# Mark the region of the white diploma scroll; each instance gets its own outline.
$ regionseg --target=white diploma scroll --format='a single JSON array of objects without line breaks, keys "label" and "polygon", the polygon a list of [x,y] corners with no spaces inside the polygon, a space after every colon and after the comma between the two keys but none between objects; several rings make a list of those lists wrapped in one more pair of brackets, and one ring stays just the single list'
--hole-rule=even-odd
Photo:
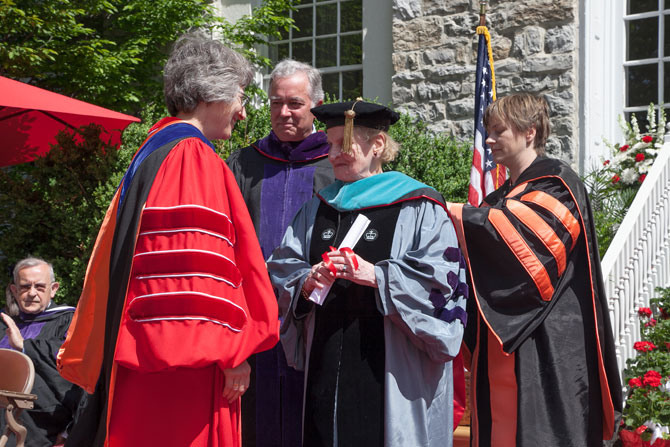
[{"label": "white diploma scroll", "polygon": [[[353,249],[367,228],[371,221],[365,216],[359,213],[350,229],[345,236],[338,248],[338,249],[348,247]],[[330,290],[330,286],[326,286],[321,289],[315,288],[310,294],[309,299],[319,305],[322,305]]]}]

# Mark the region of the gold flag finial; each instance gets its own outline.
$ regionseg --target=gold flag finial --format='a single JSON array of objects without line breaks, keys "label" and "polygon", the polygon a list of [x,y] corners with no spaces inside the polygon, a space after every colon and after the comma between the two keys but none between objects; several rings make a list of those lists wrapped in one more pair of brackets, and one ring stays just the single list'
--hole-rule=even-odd
[{"label": "gold flag finial", "polygon": [[351,144],[353,133],[354,119],[356,115],[354,108],[357,103],[363,100],[361,97],[357,97],[356,100],[352,106],[351,109],[344,112],[345,118],[342,148],[342,152],[346,154],[352,154]]},{"label": "gold flag finial", "polygon": [[487,6],[488,0],[480,0],[480,26],[486,26],[486,20]]}]

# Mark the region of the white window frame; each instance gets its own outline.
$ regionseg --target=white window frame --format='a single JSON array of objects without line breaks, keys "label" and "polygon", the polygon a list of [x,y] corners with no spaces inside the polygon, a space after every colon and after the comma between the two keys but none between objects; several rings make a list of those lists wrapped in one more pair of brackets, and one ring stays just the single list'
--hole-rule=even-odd
[{"label": "white window frame", "polygon": [[[635,107],[626,107],[626,67],[651,62],[659,63],[659,81],[657,97],[654,102],[657,106],[662,105],[668,110],[669,103],[658,101],[663,98],[663,62],[670,62],[670,48],[665,49],[662,57],[648,59],[626,62],[628,19],[669,15],[662,11],[669,7],[670,0],[659,0],[659,7],[657,11],[627,15],[627,0],[589,0],[580,2],[580,22],[584,24],[580,28],[580,79],[579,84],[580,96],[579,105],[580,145],[578,159],[580,172],[584,173],[589,171],[604,158],[609,158],[610,152],[602,139],[606,139],[612,143],[623,143],[623,134],[618,123],[618,116],[628,112],[646,111],[648,104]],[[660,19],[658,49],[663,49],[663,41],[665,21]]]},{"label": "white window frame", "polygon": [[[391,80],[393,75],[392,58],[392,8],[394,3],[390,0],[362,0],[362,7],[362,57],[363,61],[360,65],[340,67],[350,70],[353,66],[362,68],[363,74],[363,96],[370,99],[376,100],[383,104],[391,104]],[[218,0],[214,3],[220,14],[233,23],[243,15],[251,13],[252,8],[260,5],[260,0]],[[269,75],[260,75],[255,81],[267,88]],[[324,73],[331,73],[338,70],[330,68],[319,69]]]},{"label": "white window frame", "polygon": [[625,102],[625,82],[623,65],[625,58],[625,26],[623,19],[626,4],[626,0],[589,0],[580,2],[580,20],[583,24],[580,28],[579,107],[580,146],[577,150],[576,158],[580,173],[589,172],[600,163],[602,158],[608,158],[610,154],[609,149],[604,143],[603,138],[613,143],[622,141],[623,134],[618,125],[618,116],[623,113]]},{"label": "white window frame", "polygon": [[[625,23],[626,33],[628,33],[627,21],[650,18],[659,18],[657,42],[659,56],[654,58],[638,59],[634,59],[630,61],[624,61],[623,66],[630,67],[656,64],[658,80],[657,84],[657,95],[653,102],[658,110],[661,106],[667,110],[670,105],[670,101],[664,101],[664,63],[670,63],[670,48],[664,48],[665,16],[670,16],[670,10],[664,10],[670,7],[670,0],[668,0],[668,4],[666,7],[666,0],[658,0],[658,9],[654,11],[624,15],[623,19]],[[639,112],[645,112],[648,108],[648,104],[637,106],[624,106],[624,113]]]},{"label": "white window frame", "polygon": [[[312,53],[311,57],[314,62],[316,59],[316,44],[317,40],[327,38],[336,38],[337,45],[336,50],[336,65],[329,67],[317,67],[323,75],[336,73],[340,74],[351,71],[364,71],[363,63],[346,65],[340,65],[340,38],[348,36],[357,35],[361,35],[361,56],[363,53],[363,34],[362,23],[360,30],[340,32],[341,7],[349,2],[347,0],[336,0],[309,0],[313,3],[307,5],[299,4],[295,6],[297,10],[308,9],[312,9],[312,35],[304,37],[293,37],[293,28],[289,32],[288,39],[273,41],[273,44],[279,44],[292,43],[289,46],[289,58],[294,58],[293,51],[293,44],[301,42],[311,42]],[[330,5],[337,4],[337,24],[335,33],[327,34],[316,36],[316,7]],[[343,83],[342,76],[338,76],[338,98],[341,98],[343,87]]]}]

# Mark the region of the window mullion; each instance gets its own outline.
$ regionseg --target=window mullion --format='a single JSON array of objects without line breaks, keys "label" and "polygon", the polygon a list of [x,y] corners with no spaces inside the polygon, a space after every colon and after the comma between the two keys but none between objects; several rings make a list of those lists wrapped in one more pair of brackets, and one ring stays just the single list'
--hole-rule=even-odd
[{"label": "window mullion", "polygon": [[[336,42],[336,63],[339,69],[341,65],[341,61],[340,57],[341,51],[341,17],[342,13],[341,11],[342,5],[341,1],[338,0],[337,5],[337,22],[336,31],[337,35]],[[343,96],[343,76],[341,70],[338,75],[338,92],[339,90],[338,99],[342,100]]]},{"label": "window mullion", "polygon": [[316,67],[316,35],[317,31],[316,8],[316,3],[313,3],[311,7],[312,11],[312,34],[311,39],[312,57],[312,61],[311,65]]}]

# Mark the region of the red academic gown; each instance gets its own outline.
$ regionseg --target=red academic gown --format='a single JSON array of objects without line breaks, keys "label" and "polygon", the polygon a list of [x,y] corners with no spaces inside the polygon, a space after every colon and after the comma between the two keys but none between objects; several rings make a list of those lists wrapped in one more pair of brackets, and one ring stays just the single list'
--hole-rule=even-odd
[{"label": "red academic gown", "polygon": [[93,394],[75,425],[68,445],[125,447],[135,445],[235,447],[240,445],[239,400],[230,404],[222,396],[225,379],[222,370],[240,365],[249,355],[271,348],[278,340],[277,306],[249,214],[231,172],[196,128],[174,119],[159,121],[136,156],[107,213],[90,262],[82,296],[66,340],[58,357],[61,374]]}]

